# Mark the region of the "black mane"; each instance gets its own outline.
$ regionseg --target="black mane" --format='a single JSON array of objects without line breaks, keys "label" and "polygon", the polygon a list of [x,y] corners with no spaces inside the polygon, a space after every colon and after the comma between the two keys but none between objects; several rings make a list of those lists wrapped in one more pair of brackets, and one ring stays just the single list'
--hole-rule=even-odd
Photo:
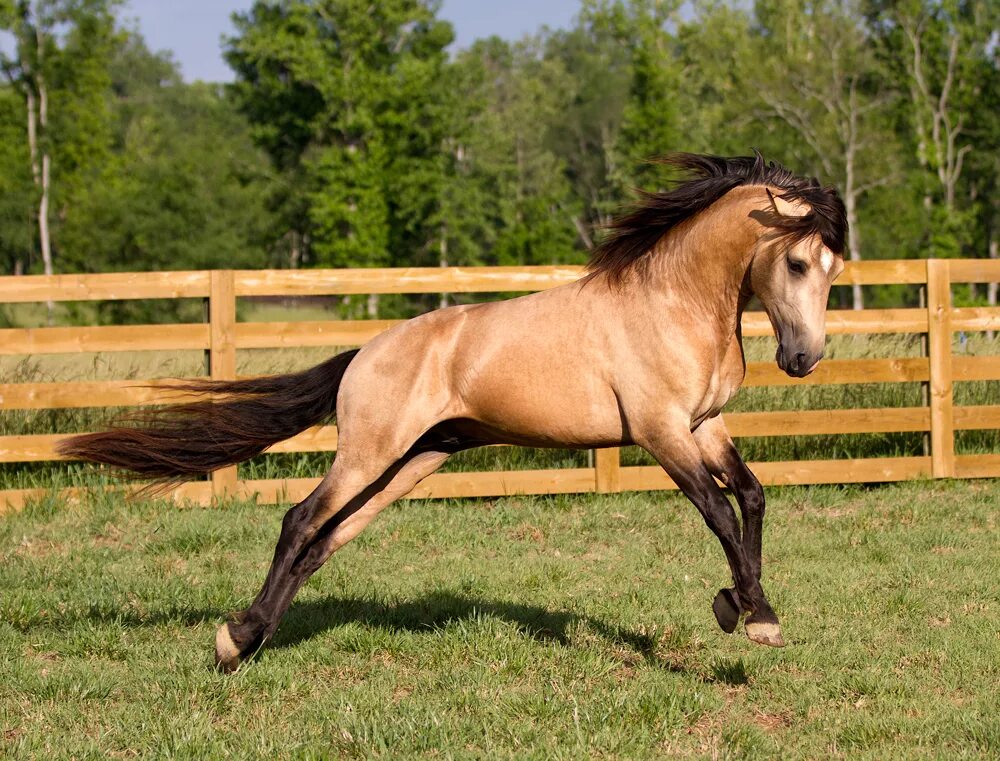
[{"label": "black mane", "polygon": [[621,281],[626,272],[645,257],[668,231],[683,221],[704,210],[732,189],[745,185],[764,185],[781,189],[780,197],[788,201],[801,200],[813,209],[803,217],[781,217],[775,226],[794,241],[820,234],[825,245],[835,253],[843,254],[847,230],[845,207],[835,188],[822,186],[817,179],[799,177],[780,164],[766,161],[756,150],[754,156],[728,158],[686,153],[671,154],[657,161],[682,169],[688,177],[666,192],[640,192],[639,203],[630,211],[607,225],[608,234],[592,253],[588,266],[591,275],[606,273],[612,281]]}]

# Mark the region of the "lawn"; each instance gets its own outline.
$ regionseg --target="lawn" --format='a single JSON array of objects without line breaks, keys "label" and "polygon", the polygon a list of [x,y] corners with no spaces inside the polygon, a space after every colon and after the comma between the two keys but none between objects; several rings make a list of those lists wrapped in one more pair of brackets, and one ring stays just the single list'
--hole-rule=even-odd
[{"label": "lawn", "polygon": [[790,646],[772,650],[718,630],[709,607],[728,575],[721,551],[692,506],[675,493],[399,503],[333,559],[300,594],[271,644],[234,676],[222,676],[210,668],[214,628],[227,611],[246,605],[258,589],[276,538],[282,510],[243,502],[212,509],[183,509],[98,495],[75,507],[43,502],[0,522],[0,753],[14,758],[157,757],[186,758],[472,757],[545,758],[979,758],[1000,756],[1000,481],[915,483],[871,488],[783,488],[769,491],[764,580]]}]

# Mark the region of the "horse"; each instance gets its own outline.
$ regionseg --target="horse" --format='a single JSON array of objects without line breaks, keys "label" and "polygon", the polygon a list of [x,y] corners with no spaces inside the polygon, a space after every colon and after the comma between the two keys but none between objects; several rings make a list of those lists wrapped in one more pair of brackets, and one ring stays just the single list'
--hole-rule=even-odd
[{"label": "horse", "polygon": [[[585,276],[574,283],[504,301],[453,306],[424,314],[382,333],[361,348],[341,353],[310,369],[292,374],[233,381],[188,381],[175,388],[204,395],[201,399],[150,411],[108,430],[64,439],[59,448],[65,456],[126,470],[161,483],[199,476],[249,458],[311,426],[336,418],[339,445],[331,468],[312,493],[285,513],[269,573],[251,606],[222,623],[215,638],[215,663],[228,673],[269,640],[302,584],[383,510],[461,450],[492,444],[588,449],[636,444],[651,454],[695,506],[722,545],[734,584],[717,592],[711,607],[722,630],[733,633],[742,617],[749,640],[778,648],[785,645],[778,619],[761,586],[761,552],[765,499],[763,489],[736,449],[719,414],[745,379],[740,317],[752,296],[760,300],[779,342],[774,360],[789,377],[805,377],[819,364],[825,345],[825,311],[832,283],[841,272],[847,226],[843,204],[835,189],[796,174],[757,153],[731,158],[684,153],[663,158],[681,177],[660,192],[641,192],[634,206],[613,222],[590,259]],[[730,488],[741,510],[741,522],[718,482]]]}]

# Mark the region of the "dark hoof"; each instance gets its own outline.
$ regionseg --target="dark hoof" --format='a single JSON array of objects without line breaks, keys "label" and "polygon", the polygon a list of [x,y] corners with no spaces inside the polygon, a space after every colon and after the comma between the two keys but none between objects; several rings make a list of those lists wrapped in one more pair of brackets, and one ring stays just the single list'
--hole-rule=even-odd
[{"label": "dark hoof", "polygon": [[734,632],[738,624],[741,613],[741,608],[738,596],[734,589],[721,589],[716,596],[712,605],[713,611],[719,625],[723,631],[730,634]]}]

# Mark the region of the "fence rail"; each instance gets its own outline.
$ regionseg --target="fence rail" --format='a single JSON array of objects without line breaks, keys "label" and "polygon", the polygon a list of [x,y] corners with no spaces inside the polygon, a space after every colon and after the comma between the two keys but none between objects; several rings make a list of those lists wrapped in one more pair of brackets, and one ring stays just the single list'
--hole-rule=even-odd
[{"label": "fence rail", "polygon": [[[805,380],[790,379],[771,362],[749,362],[745,386],[923,382],[930,387],[926,406],[883,409],[804,410],[725,414],[733,437],[906,432],[929,433],[930,451],[928,456],[756,463],[751,466],[766,485],[893,481],[920,478],[1000,476],[1000,454],[955,455],[954,431],[1000,428],[1000,406],[954,406],[953,388],[955,381],[1000,380],[1000,356],[952,356],[953,332],[1000,330],[1000,307],[952,308],[951,291],[953,283],[1000,281],[1000,260],[911,260],[849,263],[837,285],[918,285],[926,287],[927,307],[828,312],[829,334],[926,333],[928,352],[926,357],[826,360]],[[19,328],[0,330],[0,355],[35,355],[60,353],[204,350],[213,379],[235,379],[238,351],[247,349],[358,346],[399,322],[394,320],[343,320],[288,322],[237,322],[236,300],[246,297],[519,292],[541,290],[574,281],[582,274],[577,266],[540,267],[428,268],[282,271],[220,271],[0,277],[0,303],[153,299],[204,299],[208,306],[206,323],[168,325]],[[607,492],[674,488],[668,477],[656,467],[622,467],[618,449],[597,450],[591,468],[434,474],[419,485],[410,497],[463,497],[531,493]],[[0,384],[0,407],[3,411],[114,407],[161,404],[183,400],[184,394],[163,390],[172,381],[160,379]],[[238,480],[235,466],[218,471],[211,480],[186,483],[173,490],[173,497],[205,504],[222,496],[256,496],[265,502],[302,499],[319,479]],[[0,436],[0,463],[34,463],[59,460],[54,448],[60,433]],[[269,452],[336,451],[336,426],[319,426],[271,448]],[[46,490],[0,490],[0,512],[17,509]],[[744,315],[745,336],[771,335],[767,316],[755,311]]]}]

